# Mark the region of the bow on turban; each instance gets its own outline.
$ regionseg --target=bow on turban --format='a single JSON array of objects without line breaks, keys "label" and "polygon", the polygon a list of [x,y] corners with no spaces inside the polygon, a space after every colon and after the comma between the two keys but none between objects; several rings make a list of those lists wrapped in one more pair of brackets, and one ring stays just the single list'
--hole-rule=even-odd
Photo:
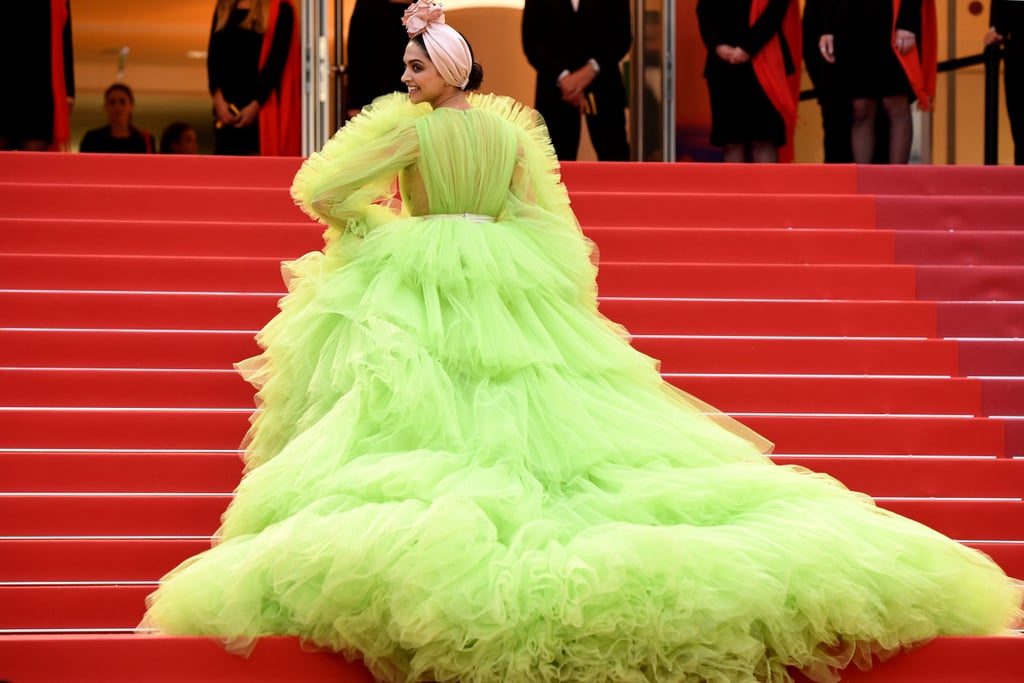
[{"label": "bow on turban", "polygon": [[410,38],[422,35],[428,56],[445,82],[461,89],[467,85],[473,62],[469,46],[459,32],[446,24],[443,7],[435,4],[430,0],[418,0],[406,9],[402,20]]}]

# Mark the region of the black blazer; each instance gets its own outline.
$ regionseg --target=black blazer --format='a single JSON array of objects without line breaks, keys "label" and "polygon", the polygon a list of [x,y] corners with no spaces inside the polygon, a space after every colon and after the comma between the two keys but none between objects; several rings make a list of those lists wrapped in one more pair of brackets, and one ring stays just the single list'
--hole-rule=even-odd
[{"label": "black blazer", "polygon": [[743,48],[751,57],[755,56],[774,35],[779,34],[787,73],[793,73],[795,66],[790,47],[780,30],[791,0],[769,0],[768,6],[751,27],[749,19],[753,0],[698,0],[697,7],[698,23],[702,39],[708,51],[704,73],[705,77],[730,66],[715,54],[716,47],[723,44]]},{"label": "black blazer", "polygon": [[527,60],[537,72],[536,103],[538,108],[562,100],[556,79],[564,70],[573,71],[585,65],[589,59],[597,60],[600,70],[590,89],[602,93],[602,99],[613,106],[625,106],[626,96],[618,64],[627,54],[632,43],[632,33],[629,6],[629,0],[579,0],[579,10],[574,12],[570,0],[525,0],[522,18],[522,41]]}]

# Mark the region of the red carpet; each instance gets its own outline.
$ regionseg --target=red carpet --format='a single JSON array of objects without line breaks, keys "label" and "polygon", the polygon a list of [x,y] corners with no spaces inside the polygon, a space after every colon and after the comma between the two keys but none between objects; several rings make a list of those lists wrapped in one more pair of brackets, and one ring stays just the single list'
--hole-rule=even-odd
[{"label": "red carpet", "polygon": [[[0,154],[0,554],[0,681],[367,680],[365,671],[333,655],[304,653],[291,638],[266,639],[249,660],[226,654],[212,641],[114,634],[134,628],[157,578],[181,559],[206,546],[242,469],[235,450],[252,407],[251,389],[232,372],[230,364],[256,352],[252,334],[273,315],[282,289],[279,262],[320,246],[321,229],[295,209],[286,191],[299,160]],[[599,248],[601,311],[631,330],[636,348],[660,360],[667,380],[726,410],[777,442],[775,461],[828,472],[886,507],[926,523],[988,553],[1014,576],[1024,575],[1024,235],[1019,231],[1024,175],[1014,168],[919,168],[576,163],[562,169],[581,223]],[[1024,638],[943,638],[864,673],[850,672],[843,681],[1016,681]]]}]

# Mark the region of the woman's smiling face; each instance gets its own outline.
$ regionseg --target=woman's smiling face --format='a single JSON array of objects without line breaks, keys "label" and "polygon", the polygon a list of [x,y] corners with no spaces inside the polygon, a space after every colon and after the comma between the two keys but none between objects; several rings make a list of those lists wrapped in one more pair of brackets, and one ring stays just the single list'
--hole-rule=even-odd
[{"label": "woman's smiling face", "polygon": [[436,68],[420,45],[410,40],[405,51],[404,58],[405,69],[402,76],[402,82],[408,87],[410,101],[417,104],[423,102],[435,104],[440,97],[450,94],[451,86],[447,85]]}]

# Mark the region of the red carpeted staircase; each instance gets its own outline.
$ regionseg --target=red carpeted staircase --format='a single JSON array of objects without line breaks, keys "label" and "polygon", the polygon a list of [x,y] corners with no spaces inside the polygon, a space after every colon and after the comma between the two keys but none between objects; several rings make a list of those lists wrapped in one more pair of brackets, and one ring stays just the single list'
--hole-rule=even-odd
[{"label": "red carpeted staircase", "polygon": [[[320,230],[294,207],[286,191],[299,160],[18,154],[0,155],[0,680],[22,683],[45,681],[370,681],[365,669],[330,654],[303,652],[292,638],[265,639],[249,660],[228,654],[208,640],[133,635],[146,596],[162,573],[206,546],[242,470],[235,451],[253,405],[250,388],[229,368],[255,351],[252,335],[273,315],[282,290],[279,262],[320,247]],[[1015,576],[1024,577],[1024,173],[1015,168],[575,164],[566,165],[563,172],[581,223],[600,248],[602,311],[632,330],[637,348],[662,360],[666,379],[735,415],[776,442],[776,460],[830,473],[889,507],[987,552]],[[849,681],[1018,681],[1024,638],[943,638],[873,669],[843,676]]]}]

